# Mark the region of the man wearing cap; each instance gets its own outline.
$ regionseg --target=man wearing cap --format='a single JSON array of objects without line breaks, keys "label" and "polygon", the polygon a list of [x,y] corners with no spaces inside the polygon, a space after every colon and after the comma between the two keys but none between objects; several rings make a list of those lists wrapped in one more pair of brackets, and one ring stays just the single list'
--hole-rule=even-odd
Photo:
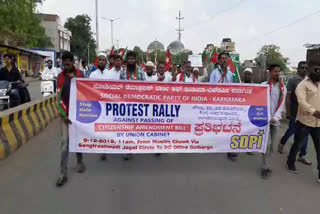
[{"label": "man wearing cap", "polygon": [[[107,60],[106,54],[102,53],[100,53],[98,59],[98,69],[91,73],[90,78],[90,79],[109,80],[120,80],[120,72],[122,71],[121,64],[121,56],[120,59],[120,65],[113,67],[109,72],[106,68]],[[101,153],[100,158],[103,161],[107,159],[106,154],[102,154]],[[113,58],[116,56],[112,56]]]},{"label": "man wearing cap", "polygon": [[98,57],[98,69],[91,73],[89,78],[92,79],[105,79],[104,75],[105,76],[107,72],[106,66],[107,62],[107,59],[106,54],[102,53],[100,53]]},{"label": "man wearing cap", "polygon": [[150,61],[148,61],[145,66],[146,66],[146,81],[150,82],[154,82],[158,80],[157,75],[154,75],[154,64]]},{"label": "man wearing cap", "polygon": [[252,84],[253,76],[253,72],[252,68],[246,68],[244,71],[244,83],[250,84],[251,82]]},{"label": "man wearing cap", "polygon": [[[244,83],[249,84],[251,84],[253,81],[253,72],[252,68],[246,68],[244,71]],[[247,152],[248,155],[252,155],[255,153],[250,152]]]}]

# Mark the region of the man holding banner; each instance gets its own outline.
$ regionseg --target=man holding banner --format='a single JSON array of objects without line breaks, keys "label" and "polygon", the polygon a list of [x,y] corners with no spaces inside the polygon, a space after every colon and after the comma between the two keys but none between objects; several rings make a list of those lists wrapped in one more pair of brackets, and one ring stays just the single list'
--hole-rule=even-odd
[{"label": "man holding banner", "polygon": [[145,72],[137,65],[136,60],[136,56],[135,52],[131,51],[127,54],[127,66],[121,71],[120,76],[120,80],[124,80],[139,81],[145,81],[146,79]]},{"label": "man holding banner", "polygon": [[[269,128],[269,110],[268,89],[267,85],[189,84],[146,82],[144,73],[136,64],[135,53],[128,53],[128,66],[120,73],[120,79],[127,81],[110,82],[112,81],[80,80],[72,81],[70,101],[70,119],[73,123],[70,127],[71,140],[70,151],[75,152],[125,154],[125,159],[129,160],[133,154],[182,153],[225,153],[266,152]],[[190,63],[186,62],[183,66],[188,78],[192,77]],[[182,83],[187,81],[182,77]]]},{"label": "man holding banner", "polygon": [[[145,73],[137,64],[136,60],[136,56],[135,52],[132,51],[127,54],[127,66],[121,71],[120,76],[120,80],[133,81],[146,81],[146,77]],[[132,154],[127,154],[123,156],[125,160],[129,160],[133,157]]]},{"label": "man holding banner", "polygon": [[[209,82],[212,83],[216,84],[225,83],[233,83],[233,77],[232,73],[228,68],[228,59],[229,57],[227,53],[220,53],[218,56],[218,67],[214,70],[212,71]],[[234,162],[238,156],[238,154],[234,153],[228,153],[227,155],[228,159],[229,159]]]},{"label": "man holding banner", "polygon": [[[98,57],[99,58],[98,65],[98,69],[95,71],[90,75],[90,79],[109,80],[119,80],[120,78],[120,71],[122,70],[121,63],[122,60],[120,56],[118,56],[112,55],[112,63],[116,62],[115,63],[116,65],[109,70],[106,68],[107,64],[107,59],[106,54],[102,53],[100,53]],[[101,154],[100,159],[100,160],[104,161],[107,157],[106,154]],[[111,59],[110,56],[109,59],[110,60]]]},{"label": "man holding banner", "polygon": [[157,70],[157,77],[158,77],[157,81],[167,82],[171,82],[172,78],[172,77],[169,72],[165,72],[165,63],[160,61],[159,63],[158,61]]},{"label": "man holding banner", "polygon": [[267,149],[266,153],[262,155],[262,159],[261,176],[262,178],[267,179],[271,176],[272,172],[270,168],[270,157],[274,150],[274,146],[278,140],[278,132],[280,128],[280,122],[285,105],[285,99],[287,91],[285,86],[280,77],[280,65],[274,64],[269,66],[270,81],[262,83],[269,85],[270,107],[270,113],[271,117],[270,124],[270,135]]},{"label": "man holding banner", "polygon": [[192,74],[192,69],[191,62],[189,61],[185,61],[182,66],[182,73],[178,74],[176,80],[176,82],[193,83],[197,82],[197,81],[196,77]]},{"label": "man holding banner", "polygon": [[[69,150],[69,127],[72,123],[69,117],[69,104],[71,81],[72,78],[76,78],[83,77],[83,75],[81,71],[75,68],[74,63],[74,58],[73,54],[69,52],[65,52],[62,57],[63,64],[65,69],[59,74],[58,79],[57,85],[58,103],[57,103],[59,111],[61,115],[61,134],[62,138],[61,151],[60,174],[60,176],[57,181],[56,184],[57,187],[63,186],[68,180],[67,175],[68,162]],[[76,153],[77,161],[77,172],[82,174],[85,170],[85,166],[82,160],[82,153]]]},{"label": "man holding banner", "polygon": [[232,72],[228,69],[228,59],[229,57],[227,53],[220,53],[218,57],[218,68],[212,71],[210,78],[210,83],[216,83],[214,84],[221,83],[233,83],[233,76]]}]

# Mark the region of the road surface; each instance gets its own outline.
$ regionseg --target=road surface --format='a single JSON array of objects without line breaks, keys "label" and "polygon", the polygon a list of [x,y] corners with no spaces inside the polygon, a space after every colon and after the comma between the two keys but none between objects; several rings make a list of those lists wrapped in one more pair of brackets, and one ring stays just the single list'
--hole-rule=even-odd
[{"label": "road surface", "polygon": [[[288,173],[285,169],[285,163],[286,155],[274,154],[273,161],[273,176],[268,180],[262,180],[259,175],[260,155],[249,156],[245,154],[241,154],[239,161],[234,163],[227,160],[225,154],[169,154],[158,157],[151,155],[137,155],[131,160],[127,162],[117,155],[110,156],[106,162],[99,161],[98,155],[85,155],[87,170],[84,174],[78,174],[74,171],[75,159],[73,154],[70,162],[69,182],[62,188],[55,188],[55,181],[58,175],[60,135],[59,130],[59,121],[56,120],[43,132],[34,138],[6,160],[0,162],[0,213],[7,214],[84,214],[93,213],[128,214],[228,214],[301,214],[317,214],[320,194],[320,184],[316,184],[316,174],[315,165],[309,167],[296,163],[301,174],[295,175]],[[313,150],[311,143],[309,149]],[[312,160],[315,160],[312,152]]]},{"label": "road surface", "polygon": [[31,98],[32,101],[42,98],[42,96],[40,86],[41,81],[33,81],[29,84],[28,88]]}]

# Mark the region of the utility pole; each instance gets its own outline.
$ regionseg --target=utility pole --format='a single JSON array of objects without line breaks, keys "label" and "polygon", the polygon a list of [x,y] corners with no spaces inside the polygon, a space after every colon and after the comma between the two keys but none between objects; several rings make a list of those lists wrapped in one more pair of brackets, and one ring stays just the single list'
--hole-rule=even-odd
[{"label": "utility pole", "polygon": [[97,49],[97,53],[98,53],[100,49],[98,48],[100,48],[99,45],[99,20],[98,16],[99,18],[98,13],[98,0],[95,0],[96,17],[96,39]]},{"label": "utility pole", "polygon": [[110,19],[103,17],[102,18],[102,19],[109,20],[111,24],[111,37],[112,47],[114,45],[113,36],[113,22],[121,18]]},{"label": "utility pole", "polygon": [[181,28],[181,20],[185,19],[183,18],[185,17],[181,17],[181,12],[179,9],[179,17],[176,17],[177,21],[178,19],[179,24],[179,28],[177,29],[178,35],[178,41],[181,42],[181,37],[182,31],[183,31],[185,30]]},{"label": "utility pole", "polygon": [[119,50],[119,39],[116,40],[117,44],[117,50]]},{"label": "utility pole", "polygon": [[87,46],[88,50],[88,56],[87,63],[89,66],[90,62],[90,42],[88,42],[88,48]]}]

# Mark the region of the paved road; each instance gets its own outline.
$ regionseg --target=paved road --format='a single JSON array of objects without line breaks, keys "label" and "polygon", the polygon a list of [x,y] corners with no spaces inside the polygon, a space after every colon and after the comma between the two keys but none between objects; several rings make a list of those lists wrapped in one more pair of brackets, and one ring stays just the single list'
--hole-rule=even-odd
[{"label": "paved road", "polygon": [[59,124],[57,119],[44,131],[6,160],[0,162],[0,213],[7,214],[23,214],[27,213],[38,214],[86,214],[90,213],[133,214],[197,214],[252,214],[315,214],[319,213],[318,207],[320,192],[320,184],[315,183],[315,166],[308,167],[297,164],[300,171],[300,175],[292,175],[284,170],[285,155],[275,154],[273,160],[274,176],[269,180],[262,180],[259,176],[260,155],[250,156],[242,154],[238,162],[234,163],[226,160],[225,154],[197,154],[191,155],[173,154],[156,157],[152,155],[136,155],[134,159],[128,162],[123,161],[120,156],[109,156],[108,162],[100,162],[97,155],[85,155],[87,170],[84,174],[77,174],[74,170],[75,159],[73,154],[70,163],[70,170],[69,183],[62,188],[58,189],[54,186],[58,171],[59,151]]},{"label": "paved road", "polygon": [[31,81],[28,87],[28,88],[31,98],[32,101],[42,98],[42,96],[40,86],[41,81],[33,81],[32,83]]}]

